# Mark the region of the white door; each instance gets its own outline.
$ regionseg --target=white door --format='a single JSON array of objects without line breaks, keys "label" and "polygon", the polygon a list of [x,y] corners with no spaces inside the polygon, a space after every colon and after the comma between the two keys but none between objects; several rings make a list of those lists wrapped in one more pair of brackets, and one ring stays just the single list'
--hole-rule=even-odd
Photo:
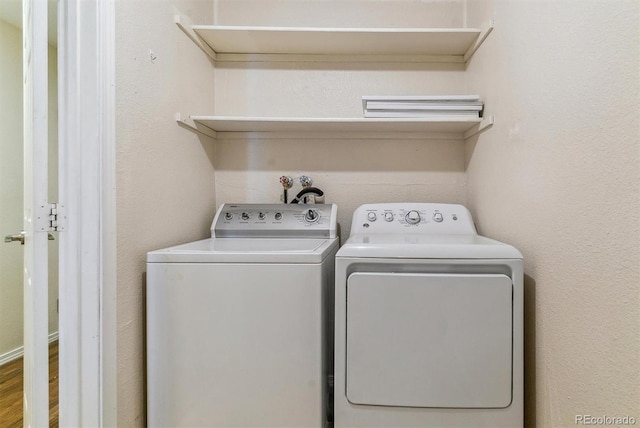
[{"label": "white door", "polygon": [[354,273],[349,276],[347,286],[347,397],[351,403],[370,405],[449,408],[503,408],[510,405],[512,390],[512,282],[508,276],[497,274],[438,274]]},{"label": "white door", "polygon": [[23,0],[23,32],[24,166],[24,367],[24,426],[40,427],[49,425],[49,413],[48,390],[49,386],[48,361],[48,255],[47,250],[48,228],[48,187],[47,183],[48,137],[48,84],[47,0]]},{"label": "white door", "polygon": [[[47,88],[47,2],[51,8],[55,0],[24,0],[22,25],[24,37],[22,45],[24,79],[21,85],[19,79],[14,86],[24,86],[24,104],[14,101],[17,110],[24,106],[24,115],[10,123],[21,123],[24,118],[24,169],[20,165],[20,174],[24,174],[24,205],[22,191],[10,205],[24,214],[2,234],[11,233],[6,239],[24,240],[24,268],[15,276],[24,278],[24,339],[25,359],[24,426],[48,426],[47,267],[60,268],[60,307],[64,309],[60,317],[60,390],[59,417],[61,426],[116,426],[115,301],[115,137],[114,78],[115,72],[114,1],[107,0],[58,1],[58,44],[60,102],[58,106],[58,123],[60,139],[60,195],[50,189],[50,200],[64,200],[69,219],[60,240],[60,264],[55,256],[47,263],[48,216],[47,201],[47,149],[55,154],[55,132],[47,139],[47,89],[54,90],[53,83]],[[50,158],[50,175],[56,181],[55,160]],[[49,312],[55,312],[55,299],[51,300]],[[20,234],[20,219],[24,224],[24,233]],[[56,273],[50,273],[50,283],[56,278]],[[0,156],[4,166],[8,157]]]}]

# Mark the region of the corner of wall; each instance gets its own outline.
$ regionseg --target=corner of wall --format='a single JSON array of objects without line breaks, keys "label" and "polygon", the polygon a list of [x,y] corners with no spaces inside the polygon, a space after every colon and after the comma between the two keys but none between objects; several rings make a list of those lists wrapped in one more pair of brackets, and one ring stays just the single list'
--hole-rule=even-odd
[{"label": "corner of wall", "polygon": [[207,237],[215,210],[215,174],[212,159],[215,154],[213,144],[179,127],[174,118],[176,112],[188,115],[212,111],[214,99],[213,68],[208,58],[179,30],[174,21],[174,7],[202,23],[212,22],[214,8],[209,0],[159,0],[154,2],[142,1],[115,2],[116,24],[117,219],[117,241],[118,263],[117,282],[118,426],[143,426],[145,418],[144,363],[144,291],[146,251]]},{"label": "corner of wall", "polygon": [[468,25],[478,25],[490,13],[496,15],[496,28],[473,58],[466,75],[467,90],[480,93],[496,122],[493,128],[466,144],[467,200],[482,234],[513,244],[524,254],[525,278],[526,426],[573,426],[577,414],[640,415],[640,391],[637,384],[640,364],[640,331],[636,321],[640,316],[640,297],[636,289],[640,279],[640,220],[640,161],[638,157],[640,93],[638,80],[640,59],[639,8],[638,2],[548,2],[468,1]]}]

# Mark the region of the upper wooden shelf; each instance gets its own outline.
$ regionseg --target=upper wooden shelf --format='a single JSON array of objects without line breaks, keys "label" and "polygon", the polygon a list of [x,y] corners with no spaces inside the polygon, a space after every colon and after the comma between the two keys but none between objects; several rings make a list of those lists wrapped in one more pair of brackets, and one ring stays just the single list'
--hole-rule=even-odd
[{"label": "upper wooden shelf", "polygon": [[198,46],[216,61],[281,61],[310,60],[322,61],[333,60],[368,61],[443,62],[466,63],[491,31],[493,27],[492,22],[485,28],[346,28],[290,27],[228,26],[210,25],[190,25],[185,17],[176,14],[176,23]]}]

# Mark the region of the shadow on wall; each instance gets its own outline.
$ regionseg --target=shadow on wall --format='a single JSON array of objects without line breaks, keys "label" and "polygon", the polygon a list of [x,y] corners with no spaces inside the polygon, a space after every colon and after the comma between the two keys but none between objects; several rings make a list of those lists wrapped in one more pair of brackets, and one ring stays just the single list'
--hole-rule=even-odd
[{"label": "shadow on wall", "polygon": [[261,62],[251,62],[235,61],[214,63],[217,70],[266,70],[285,71],[296,70],[307,71],[340,72],[367,71],[376,72],[399,71],[417,71],[421,72],[425,71],[442,72],[464,72],[466,68],[465,64],[457,63],[415,62],[414,63],[400,62],[382,62],[335,61],[325,60],[316,62],[271,62],[267,61]]},{"label": "shadow on wall", "polygon": [[480,136],[478,133],[477,135],[473,136],[465,141],[465,155],[464,170],[466,171],[468,168]]},{"label": "shadow on wall", "polygon": [[536,428],[536,334],[536,315],[535,311],[536,303],[536,298],[535,293],[536,283],[534,279],[525,274],[524,279],[524,426],[527,428]]},{"label": "shadow on wall", "polygon": [[274,171],[285,171],[295,169],[304,171],[387,172],[397,171],[434,172],[463,172],[464,144],[462,140],[445,140],[405,139],[401,141],[382,139],[293,139],[227,140],[218,141],[214,165],[216,171],[245,171],[249,170]]},{"label": "shadow on wall", "polygon": [[215,139],[205,135],[196,134],[197,137],[211,165],[215,167],[216,151],[216,141]]},{"label": "shadow on wall", "polygon": [[146,401],[148,387],[147,374],[147,332],[146,328],[147,322],[147,307],[146,303],[147,299],[147,273],[143,271],[141,279],[142,301],[142,338],[143,342],[142,349],[142,370],[143,368],[142,385],[143,397],[144,397],[142,409],[143,426],[147,427],[147,399]]}]

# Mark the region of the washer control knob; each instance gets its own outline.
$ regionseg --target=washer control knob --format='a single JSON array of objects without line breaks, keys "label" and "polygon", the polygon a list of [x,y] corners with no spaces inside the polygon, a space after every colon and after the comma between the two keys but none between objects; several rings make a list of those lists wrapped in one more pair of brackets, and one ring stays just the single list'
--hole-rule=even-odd
[{"label": "washer control knob", "polygon": [[258,215],[258,219],[260,220],[264,220],[266,216],[265,213],[261,212]]},{"label": "washer control knob", "polygon": [[442,222],[443,220],[443,215],[440,213],[437,212],[433,214],[433,220],[436,222]]},{"label": "washer control knob", "polygon": [[233,213],[229,212],[226,212],[225,215],[225,220],[232,220],[233,218]]},{"label": "washer control knob", "polygon": [[417,224],[419,223],[421,219],[420,215],[418,211],[413,210],[408,212],[405,216],[405,220],[410,224]]},{"label": "washer control knob", "polygon": [[384,217],[385,221],[389,222],[393,221],[394,217],[394,214],[390,212],[386,212],[384,215]]},{"label": "washer control knob", "polygon": [[249,213],[245,212],[244,211],[241,215],[242,220],[249,220],[250,216]]},{"label": "washer control knob", "polygon": [[275,220],[278,221],[282,220],[282,213],[280,212],[276,212],[274,216]]},{"label": "washer control knob", "polygon": [[319,219],[319,214],[316,210],[312,209],[308,209],[304,216],[305,221],[309,223],[317,222]]},{"label": "washer control knob", "polygon": [[368,212],[367,217],[370,222],[373,222],[377,220],[377,216],[375,212]]}]

